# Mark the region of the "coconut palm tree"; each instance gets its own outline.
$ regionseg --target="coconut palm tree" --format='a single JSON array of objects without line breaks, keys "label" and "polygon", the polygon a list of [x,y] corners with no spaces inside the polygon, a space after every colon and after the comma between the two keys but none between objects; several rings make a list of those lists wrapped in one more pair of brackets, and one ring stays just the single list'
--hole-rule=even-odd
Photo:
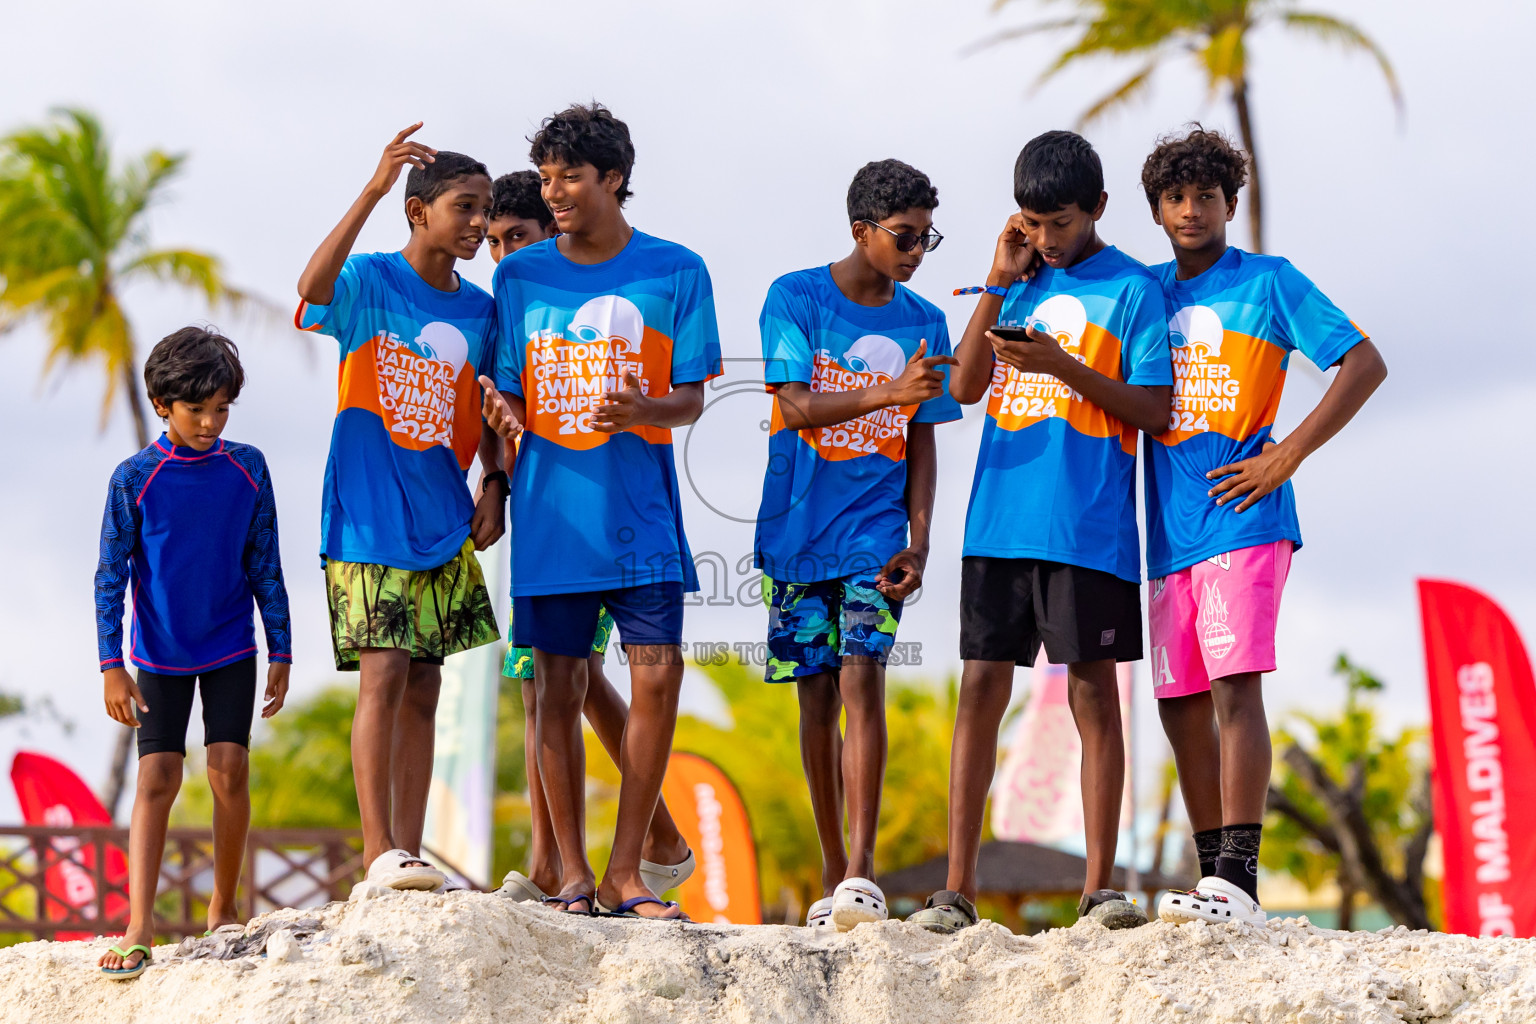
[{"label": "coconut palm tree", "polygon": [[[133,328],[121,303],[122,289],[137,281],[156,281],[193,290],[209,303],[238,303],[246,297],[225,281],[218,258],[196,250],[151,248],[145,216],[184,165],[185,155],[152,150],[128,161],[115,161],[99,120],[85,110],[56,110],[46,124],[21,130],[0,139],[0,335],[26,320],[38,320],[47,336],[48,352],[45,371],[78,364],[98,364],[106,379],[101,412],[103,426],[119,397],[129,405],[138,449],[151,443]],[[124,726],[103,803],[114,813],[122,792],[132,732]]]},{"label": "coconut palm tree", "polygon": [[[1260,27],[1271,23],[1353,51],[1364,51],[1376,60],[1400,114],[1404,103],[1394,70],[1381,47],[1355,25],[1328,14],[1294,9],[1294,0],[1050,0],[1077,8],[1076,15],[1032,23],[1000,32],[980,45],[987,46],[1044,33],[1073,31],[1077,38],[1048,64],[1039,77],[1038,85],[1084,57],[1134,58],[1141,63],[1129,77],[1092,103],[1079,118],[1080,128],[1146,91],[1157,68],[1176,56],[1191,57],[1205,76],[1210,97],[1224,96],[1231,102],[1251,167],[1247,203],[1253,250],[1264,251],[1263,197],[1251,103],[1248,52],[1250,37]],[[995,0],[994,9],[1005,7],[1012,0]]]}]

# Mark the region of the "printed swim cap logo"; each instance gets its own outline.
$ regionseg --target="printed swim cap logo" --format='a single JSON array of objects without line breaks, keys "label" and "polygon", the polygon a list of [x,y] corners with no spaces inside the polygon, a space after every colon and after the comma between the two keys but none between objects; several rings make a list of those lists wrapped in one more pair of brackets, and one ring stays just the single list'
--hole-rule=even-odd
[{"label": "printed swim cap logo", "polygon": [[1026,319],[1026,325],[1054,337],[1066,350],[1075,352],[1079,349],[1088,322],[1086,309],[1080,299],[1070,294],[1058,294],[1050,297],[1038,305]]},{"label": "printed swim cap logo", "polygon": [[[1209,306],[1189,305],[1178,310],[1170,320],[1169,335],[1175,380],[1174,396],[1169,423],[1171,438],[1164,434],[1166,443],[1212,429],[1210,414],[1235,413],[1242,385],[1240,380],[1233,376],[1231,364],[1221,359],[1225,332],[1220,316]],[[1223,418],[1218,415],[1218,429]]]},{"label": "printed swim cap logo", "polygon": [[[605,402],[604,394],[624,389],[626,373],[634,373],[646,394],[665,393],[669,387],[670,351],[660,347],[651,355],[657,381],[649,381],[643,352],[648,332],[638,305],[624,296],[611,294],[592,298],[578,308],[564,328],[548,328],[531,333],[527,342],[524,384],[528,402],[530,429],[537,435],[572,449],[589,449],[605,442],[609,435],[593,430],[593,412]],[[652,340],[665,344],[667,339],[652,332]]]},{"label": "printed swim cap logo", "polygon": [[860,373],[882,374],[888,379],[896,379],[906,366],[907,358],[900,345],[891,339],[880,335],[865,335],[854,342],[845,352],[845,358],[849,369]]},{"label": "printed swim cap logo", "polygon": [[1224,327],[1218,314],[1208,306],[1192,305],[1181,308],[1170,321],[1170,345],[1174,348],[1189,349],[1191,353],[1203,359],[1215,359],[1220,357],[1224,335]]},{"label": "printed swim cap logo", "polygon": [[614,357],[621,358],[631,355],[638,357],[643,340],[644,322],[642,313],[632,301],[620,295],[604,295],[590,300],[580,307],[572,317],[570,330],[571,340],[588,345],[604,342],[608,344]]},{"label": "printed swim cap logo", "polygon": [[[909,357],[901,344],[888,337],[870,334],[860,337],[843,351],[841,361],[824,347],[813,355],[811,390],[820,393],[835,393],[871,387],[900,377]],[[887,407],[832,427],[801,430],[800,435],[816,449],[819,457],[835,461],[855,458],[868,454],[881,453],[897,462],[904,458],[906,425],[917,406]]]},{"label": "printed swim cap logo", "polygon": [[[994,365],[988,411],[1004,429],[1017,430],[1048,418],[1069,415],[1072,400],[1081,401],[1081,395],[1053,375],[1035,372],[1021,372],[998,359]],[[1082,343],[1088,324],[1087,312],[1081,300],[1070,294],[1056,294],[1041,302],[1023,321],[1025,325],[1055,338],[1064,350],[1079,360],[1083,359]]]},{"label": "printed swim cap logo", "polygon": [[383,416],[397,444],[418,449],[431,445],[453,446],[457,379],[468,362],[469,341],[458,328],[448,322],[434,321],[424,325],[414,339],[407,343],[392,332],[381,332],[375,339],[379,401]]}]

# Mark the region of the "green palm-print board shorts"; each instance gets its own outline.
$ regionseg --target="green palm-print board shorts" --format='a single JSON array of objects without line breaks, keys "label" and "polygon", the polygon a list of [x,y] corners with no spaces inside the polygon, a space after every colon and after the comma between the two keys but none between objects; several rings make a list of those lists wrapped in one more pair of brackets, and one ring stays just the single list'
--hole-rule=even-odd
[{"label": "green palm-print board shorts", "polygon": [[326,560],[324,564],[336,667],[341,671],[357,671],[360,651],[367,649],[401,649],[409,651],[413,661],[440,665],[447,656],[501,639],[494,611],[472,543],[467,539],[459,554],[450,562],[435,569],[414,571],[374,564]]},{"label": "green palm-print board shorts", "polygon": [[[534,678],[533,654],[532,648],[512,646],[513,632],[510,623],[507,636],[509,645],[505,655],[502,672],[504,676],[521,680],[530,680]],[[600,606],[598,623],[592,647],[593,654],[605,655],[616,623],[606,607]]]}]

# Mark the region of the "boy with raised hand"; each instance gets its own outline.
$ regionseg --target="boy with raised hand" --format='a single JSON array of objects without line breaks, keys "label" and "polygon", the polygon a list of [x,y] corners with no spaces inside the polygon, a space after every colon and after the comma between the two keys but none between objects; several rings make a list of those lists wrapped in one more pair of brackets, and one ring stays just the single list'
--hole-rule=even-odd
[{"label": "boy with raised hand", "polygon": [[[1246,177],[1246,157],[1219,133],[1196,129],[1162,140],[1143,165],[1142,184],[1154,218],[1172,241],[1174,260],[1154,268],[1171,302],[1175,393],[1167,430],[1146,447],[1147,565],[1152,594],[1149,611],[1154,689],[1199,852],[1202,877],[1194,890],[1164,894],[1157,909],[1162,920],[1265,921],[1256,895],[1257,862],[1271,766],[1271,748],[1261,689],[1262,674],[1276,669],[1275,633],[1280,600],[1293,551],[1302,544],[1290,479],[1303,460],[1347,425],[1387,375],[1383,359],[1368,337],[1288,261],[1227,246],[1226,233]],[[1290,357],[1299,351],[1321,369],[1337,366],[1339,371],[1315,409],[1282,441],[1272,435]]]},{"label": "boy with raised hand", "polygon": [[[195,691],[200,691],[209,785],[213,796],[213,889],[207,908],[209,930],[238,921],[236,897],[249,821],[248,752],[256,689],[256,648],[252,615],[253,597],[262,614],[269,662],[263,719],[281,709],[288,689],[291,654],[288,602],[280,562],[274,494],[265,459],[256,448],[220,438],[245,379],[234,343],[213,331],[188,326],[157,343],[143,369],[147,395],[167,426],[159,440],[117,467],[109,489],[95,580],[98,636],[107,712],[116,721],[138,730],[138,778],[129,839],[130,917],[124,938],[99,959],[100,972],[116,981],[135,978],[149,965],[154,936],[154,905],[169,817],[182,780],[187,729]],[[134,595],[130,658],[138,669],[137,682],[125,669],[122,638],[124,598],[131,583]]]},{"label": "boy with raised hand", "polygon": [[[1000,235],[986,285],[959,347],[950,390],[961,403],[989,402],[966,524],[961,587],[961,654],[964,664],[951,761],[948,884],[913,918],[933,930],[949,931],[975,923],[976,866],[986,798],[993,778],[998,729],[1010,699],[1015,665],[1032,666],[1042,643],[1050,662],[1068,666],[1069,701],[1083,746],[1081,777],[1087,850],[1087,876],[1079,911],[1115,928],[1146,923],[1146,913],[1111,888],[1124,776],[1124,750],[1115,665],[1142,657],[1134,467],[1138,430],[1156,434],[1166,429],[1172,381],[1165,300],[1152,272],[1100,239],[1095,229],[1107,202],[1099,158],[1085,138],[1056,130],[1027,143],[1015,164],[1014,190],[1018,208]],[[1016,324],[1028,333],[1018,340],[988,330],[995,323]],[[1029,281],[1018,281],[1037,253],[1043,265]]]},{"label": "boy with raised hand", "polygon": [[[514,641],[534,650],[538,763],[561,862],[561,889],[548,901],[572,912],[591,913],[601,905],[620,915],[676,919],[681,911],[657,898],[641,874],[641,858],[669,755],[683,670],[681,643],[683,593],[699,586],[683,529],[670,429],[695,422],[703,407],[703,382],[720,373],[721,357],[709,275],[701,259],[689,250],[633,229],[622,214],[635,154],[627,126],[596,103],[574,106],[545,120],[532,140],[531,155],[560,236],[528,247],[498,264],[494,277],[500,347],[500,393],[484,378],[487,420],[506,437],[525,430],[513,480]],[[583,835],[585,765],[580,726],[589,656],[601,606],[611,612],[630,659],[632,702],[618,757],[622,777],[615,837],[605,877],[595,886]]]},{"label": "boy with raised hand", "polygon": [[[359,692],[351,739],[368,881],[397,888],[436,889],[446,878],[419,855],[431,774],[440,667],[448,655],[498,640],[494,613],[474,551],[488,548],[504,531],[505,474],[501,470],[501,441],[482,424],[476,375],[492,365],[494,310],[490,296],[455,273],[455,262],[473,258],[486,234],[492,183],[482,163],[409,140],[419,123],[395,136],[361,195],[316,251],[300,279],[296,326],[333,335],[340,345],[339,397],[324,485],[321,545],[337,669],[359,672]],[[409,163],[404,206],[411,235],[401,252],[348,255],[360,229]],[[478,451],[483,474],[474,495],[465,476]]]},{"label": "boy with raised hand", "polygon": [[[533,649],[515,645],[511,632],[502,675],[520,680],[525,718],[525,761],[530,803],[529,874],[514,870],[506,874],[499,891],[513,899],[542,901],[560,882],[560,862],[538,766],[537,726],[538,720]],[[503,175],[494,180],[487,240],[492,259],[497,263],[510,254],[556,234],[553,216],[543,199],[538,173],[527,169]],[[603,746],[617,764],[628,708],[602,668],[615,622],[603,607],[585,668],[587,683],[583,712]],[[640,869],[649,889],[659,895],[682,884],[694,873],[696,861],[666,808],[664,800],[659,800],[646,840]],[[516,442],[507,440],[504,464],[515,465]]]},{"label": "boy with raised hand", "polygon": [[[905,599],[921,585],[928,551],[936,474],[934,424],[960,419],[960,409],[947,392],[947,365],[954,365],[944,313],[904,286],[942,237],[932,227],[937,194],[926,175],[897,159],[868,163],[854,177],[846,198],[854,248],[842,260],[780,277],[770,288],[760,319],[767,388],[775,395],[765,481],[756,534],[755,564],[764,573],[764,596],[769,609],[767,681],[796,683],[799,698],[801,747],[823,858],[823,897],[809,908],[807,926],[842,930],[887,917],[884,895],[873,880],[875,839],[887,751],[884,700],[885,666]],[[843,844],[845,794],[849,821],[849,847]],[[847,740],[839,734],[842,709],[847,708]]]}]

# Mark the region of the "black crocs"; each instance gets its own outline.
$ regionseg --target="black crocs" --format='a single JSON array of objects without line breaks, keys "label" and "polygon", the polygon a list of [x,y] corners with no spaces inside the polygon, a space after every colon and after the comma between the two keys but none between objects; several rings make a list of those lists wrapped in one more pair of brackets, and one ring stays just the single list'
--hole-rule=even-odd
[{"label": "black crocs", "polygon": [[926,902],[924,909],[909,916],[906,921],[920,925],[925,929],[942,934],[950,934],[976,924],[979,918],[974,905],[962,894],[948,889],[934,893]]}]

